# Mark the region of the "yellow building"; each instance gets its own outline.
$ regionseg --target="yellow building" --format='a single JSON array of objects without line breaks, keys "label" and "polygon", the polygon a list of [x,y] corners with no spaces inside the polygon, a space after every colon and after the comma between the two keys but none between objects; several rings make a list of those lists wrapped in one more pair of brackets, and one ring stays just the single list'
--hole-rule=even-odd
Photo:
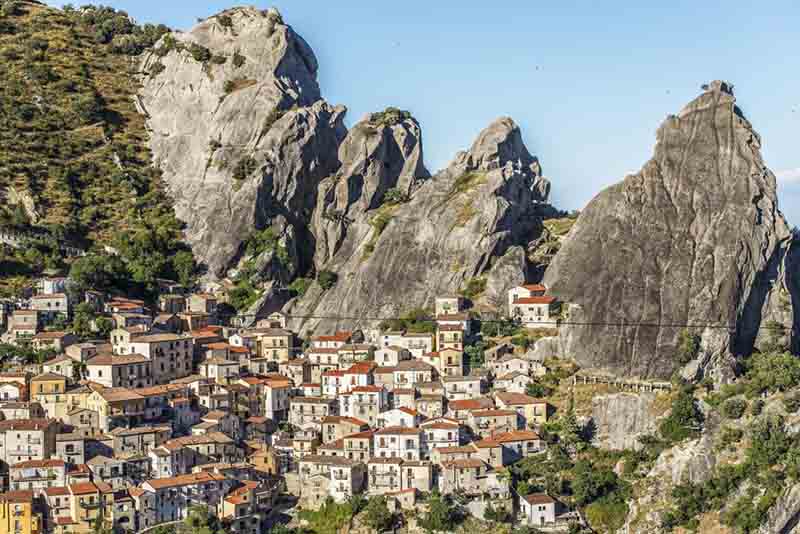
[{"label": "yellow building", "polygon": [[54,530],[55,534],[87,533],[94,532],[98,521],[103,523],[104,527],[108,529],[112,528],[113,509],[114,500],[112,486],[100,481],[95,482],[84,482],[72,484],[67,487],[69,504],[69,517],[63,517],[57,522]]},{"label": "yellow building", "polygon": [[31,379],[31,398],[35,399],[38,394],[63,394],[66,390],[67,379],[62,375],[51,373],[44,373]]},{"label": "yellow building", "polygon": [[12,491],[0,495],[0,534],[39,534],[42,530],[42,516],[34,508],[33,492],[29,491]]}]

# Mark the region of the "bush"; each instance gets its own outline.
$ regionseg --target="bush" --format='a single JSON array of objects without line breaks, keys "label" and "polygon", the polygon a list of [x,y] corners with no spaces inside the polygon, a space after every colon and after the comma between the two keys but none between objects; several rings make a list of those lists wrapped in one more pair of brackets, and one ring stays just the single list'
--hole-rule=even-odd
[{"label": "bush", "polygon": [[478,297],[485,291],[487,286],[487,282],[486,278],[482,277],[476,277],[469,280],[466,287],[461,291],[461,295],[467,299],[472,300]]},{"label": "bush", "polygon": [[662,421],[659,430],[663,438],[671,443],[681,441],[698,433],[702,422],[702,415],[695,404],[695,400],[689,387],[681,387],[677,395],[672,404],[670,415]]},{"label": "bush", "polygon": [[309,278],[297,278],[289,285],[289,289],[293,294],[294,296],[298,296],[302,297],[307,291],[313,283],[313,280]]},{"label": "bush", "polygon": [[383,198],[384,203],[391,204],[399,204],[407,202],[410,198],[408,194],[405,193],[398,188],[394,187],[386,191]]},{"label": "bush", "polygon": [[795,393],[796,394],[788,395],[783,399],[784,406],[787,412],[792,413],[797,412],[800,407],[800,395]]},{"label": "bush", "polygon": [[769,392],[785,391],[800,384],[800,359],[789,353],[770,352],[754,354],[746,364],[747,368],[746,376],[748,381],[748,391],[751,395]]},{"label": "bush", "polygon": [[678,362],[682,365],[684,365],[696,358],[700,349],[701,337],[697,334],[691,332],[687,329],[680,331],[677,350]]},{"label": "bush", "polygon": [[237,51],[234,53],[233,60],[233,64],[235,68],[239,68],[243,66],[244,65],[246,61],[246,57],[242,55]]},{"label": "bush", "polygon": [[744,433],[741,429],[730,427],[725,427],[722,431],[720,438],[719,446],[724,449],[729,447],[736,443],[738,443],[743,439]]},{"label": "bush", "polygon": [[188,49],[191,55],[195,61],[203,63],[208,62],[212,56],[210,51],[206,48],[196,43],[192,43]]},{"label": "bush", "polygon": [[317,277],[317,281],[322,289],[326,291],[334,287],[338,280],[338,275],[331,271],[325,270],[321,270]]},{"label": "bush", "polygon": [[765,403],[760,399],[756,399],[751,402],[750,407],[750,414],[754,416],[760,415],[762,411]]},{"label": "bush", "polygon": [[737,419],[741,418],[744,414],[747,407],[747,403],[742,399],[730,399],[724,402],[722,406],[722,414],[726,417],[732,419]]},{"label": "bush", "polygon": [[252,174],[258,169],[258,164],[251,156],[246,156],[239,160],[234,167],[232,175],[234,179],[240,181],[244,180]]},{"label": "bush", "polygon": [[378,532],[386,530],[392,526],[393,517],[387,506],[386,498],[382,496],[374,496],[370,498],[365,510],[365,522],[374,532]]},{"label": "bush", "polygon": [[219,65],[225,64],[227,61],[227,57],[226,57],[222,55],[213,55],[211,58],[211,63]]},{"label": "bush", "polygon": [[234,25],[233,24],[231,17],[227,15],[220,15],[216,18],[220,25],[226,28],[230,28]]}]

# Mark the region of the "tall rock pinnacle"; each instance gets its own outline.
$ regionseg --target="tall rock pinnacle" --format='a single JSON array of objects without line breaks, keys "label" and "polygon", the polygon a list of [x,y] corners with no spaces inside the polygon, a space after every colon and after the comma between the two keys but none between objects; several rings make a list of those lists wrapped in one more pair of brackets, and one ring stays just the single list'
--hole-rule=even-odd
[{"label": "tall rock pinnacle", "polygon": [[586,207],[545,275],[545,283],[554,295],[571,305],[570,322],[592,324],[562,327],[561,342],[564,353],[586,366],[634,376],[667,378],[685,363],[678,361],[676,346],[684,325],[709,325],[688,329],[702,336],[702,355],[688,367],[694,371],[729,355],[751,352],[770,290],[768,272],[783,254],[791,232],[777,205],[775,177],[762,161],[759,137],[736,104],[731,84],[717,81],[703,87],[705,91],[678,114],[669,116],[658,130],[654,156],[641,170],[598,194]]}]

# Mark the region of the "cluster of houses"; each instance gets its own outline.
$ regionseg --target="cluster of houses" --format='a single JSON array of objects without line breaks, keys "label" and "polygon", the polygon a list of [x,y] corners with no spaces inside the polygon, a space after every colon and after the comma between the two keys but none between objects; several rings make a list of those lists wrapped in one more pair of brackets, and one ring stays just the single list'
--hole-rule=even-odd
[{"label": "cluster of houses", "polygon": [[[0,495],[0,532],[73,534],[95,531],[99,523],[120,532],[134,532],[185,518],[191,506],[201,503],[217,514],[231,533],[256,533],[266,530],[279,494],[295,494],[303,508],[315,508],[330,498],[340,503],[355,494],[385,495],[398,507],[413,508],[421,494],[435,490],[481,500],[514,498],[504,467],[547,450],[536,430],[553,415],[548,402],[525,394],[527,384],[548,371],[542,361],[503,342],[486,350],[484,367],[468,369],[463,349],[476,338],[477,329],[460,296],[436,298],[434,332],[342,331],[310,338],[305,344],[287,326],[287,317],[278,311],[246,327],[228,325],[216,315],[220,297],[213,293],[186,293],[167,283],[154,311],[141,301],[90,293],[86,298],[115,324],[107,339],[79,343],[73,335],[47,327],[72,314],[65,279],[46,279],[24,307],[0,304],[5,342],[50,349],[56,355],[43,363],[21,365],[0,374],[0,467],[6,492]],[[526,324],[548,325],[558,310],[542,286],[525,285],[509,292],[509,312]],[[545,494],[519,497],[520,519],[534,526],[556,522],[560,504]]]}]

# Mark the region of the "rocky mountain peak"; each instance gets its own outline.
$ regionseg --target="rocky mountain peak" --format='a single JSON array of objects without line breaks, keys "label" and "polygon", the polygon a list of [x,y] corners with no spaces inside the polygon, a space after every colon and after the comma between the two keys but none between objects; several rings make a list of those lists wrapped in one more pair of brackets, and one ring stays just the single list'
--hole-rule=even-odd
[{"label": "rocky mountain peak", "polygon": [[520,129],[511,117],[501,117],[494,121],[480,133],[468,151],[459,153],[456,160],[471,170],[488,171],[503,167],[510,163],[520,168],[529,169],[533,174],[538,176],[541,171],[538,164],[538,160],[530,154],[522,139]]},{"label": "rocky mountain peak", "polygon": [[[292,232],[301,242],[305,233],[297,224],[304,225],[315,203],[317,183],[338,168],[337,151],[344,134],[343,108],[333,108],[322,101],[316,78],[317,60],[309,45],[285,23],[277,11],[235,7],[201,21],[187,33],[177,32],[164,36],[151,53],[145,55],[141,66],[143,83],[137,102],[151,133],[150,142],[156,164],[161,168],[178,217],[186,223],[185,235],[199,260],[208,266],[210,276],[221,277],[240,253],[240,246],[255,229],[277,223],[276,235],[286,234],[288,224],[295,226]],[[292,258],[292,265],[311,261]]]},{"label": "rocky mountain peak", "polygon": [[[791,233],[778,207],[775,178],[762,161],[758,136],[736,105],[731,83],[717,81],[704,86],[704,92],[675,115],[670,115],[658,129],[654,156],[635,174],[601,192],[587,205],[545,274],[545,283],[554,295],[570,305],[572,321],[606,326],[562,328],[563,350],[584,365],[629,375],[667,377],[686,364],[687,376],[725,370],[718,363],[731,354],[747,354],[753,347],[764,313],[773,299],[770,280],[777,278]],[[691,332],[702,336],[703,350],[694,362],[678,361],[676,348],[682,328],[659,325],[722,325]]]}]

